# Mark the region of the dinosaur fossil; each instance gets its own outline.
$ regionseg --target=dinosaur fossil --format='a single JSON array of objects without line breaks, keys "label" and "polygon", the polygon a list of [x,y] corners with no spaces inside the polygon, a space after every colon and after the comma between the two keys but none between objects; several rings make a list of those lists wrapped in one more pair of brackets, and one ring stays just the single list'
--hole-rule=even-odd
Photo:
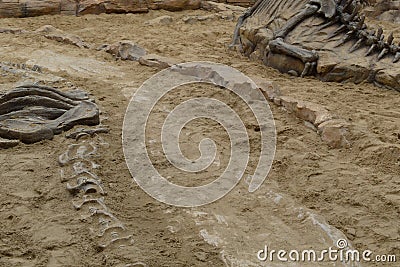
[{"label": "dinosaur fossil", "polygon": [[364,80],[395,89],[400,90],[400,43],[395,45],[393,31],[385,39],[384,30],[380,27],[374,31],[366,23],[366,17],[360,12],[362,5],[355,0],[258,0],[255,5],[246,11],[239,19],[234,32],[232,46],[237,46],[246,55],[261,60],[267,65],[298,76],[314,75],[324,81],[350,81],[358,83]]},{"label": "dinosaur fossil", "polygon": [[0,94],[0,137],[8,139],[17,139],[25,143],[32,143],[47,139],[52,139],[54,135],[69,129],[78,124],[93,125],[99,124],[99,111],[97,105],[90,100],[85,92],[78,90],[63,92],[51,87],[41,86],[33,84],[29,85],[17,87],[5,93]]}]

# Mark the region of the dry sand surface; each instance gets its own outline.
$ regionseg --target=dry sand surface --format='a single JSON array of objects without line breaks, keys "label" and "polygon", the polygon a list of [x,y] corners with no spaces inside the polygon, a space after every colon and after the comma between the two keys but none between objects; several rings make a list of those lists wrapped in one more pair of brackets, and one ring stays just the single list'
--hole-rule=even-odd
[{"label": "dry sand surface", "polygon": [[[198,208],[177,208],[160,203],[149,196],[133,181],[125,162],[121,142],[121,132],[124,115],[131,94],[147,79],[159,71],[155,68],[143,66],[137,62],[115,60],[112,55],[91,49],[80,48],[50,40],[38,34],[0,34],[0,61],[43,66],[43,74],[26,75],[1,71],[0,76],[0,90],[4,91],[24,82],[47,79],[43,83],[65,89],[75,86],[89,91],[101,110],[102,123],[112,130],[91,139],[98,144],[97,156],[92,160],[100,166],[95,170],[106,188],[105,204],[125,226],[133,241],[110,246],[103,250],[97,246],[103,240],[96,236],[99,225],[97,216],[89,217],[87,209],[75,210],[72,203],[80,202],[82,195],[72,196],[66,189],[66,183],[61,180],[60,171],[66,172],[72,166],[59,166],[57,159],[75,140],[65,138],[64,133],[51,140],[29,145],[21,145],[0,152],[0,266],[351,266],[340,262],[299,263],[259,262],[256,253],[266,245],[272,249],[309,249],[322,250],[334,245],[337,239],[345,237],[354,249],[368,249],[377,254],[395,254],[400,262],[400,101],[399,92],[378,88],[370,84],[346,84],[324,83],[311,78],[294,78],[247,59],[228,49],[235,22],[218,18],[186,24],[182,19],[189,15],[208,15],[207,11],[191,11],[179,12],[153,11],[147,14],[91,15],[79,17],[47,16],[32,18],[0,20],[0,28],[19,28],[32,31],[49,24],[68,33],[79,35],[88,43],[98,45],[113,43],[125,39],[134,41],[151,53],[186,61],[209,61],[221,63],[234,67],[251,77],[258,76],[274,82],[285,95],[321,104],[351,124],[351,148],[331,149],[322,141],[317,133],[291,114],[271,104],[277,131],[277,146],[275,159],[269,176],[259,190],[249,194],[244,180],[225,197],[209,205]],[[228,103],[242,114],[249,133],[252,152],[246,174],[250,174],[257,162],[259,139],[256,123],[238,98],[222,89],[207,85],[194,85],[179,88],[166,97],[156,108],[151,118],[154,126],[149,133],[156,141],[159,136],[156,131],[171,108],[191,96],[214,97]],[[206,120],[197,120],[184,129],[182,148],[189,158],[198,158],[197,143],[204,137],[211,137],[218,145],[218,163],[213,165],[210,170],[191,177],[191,184],[203,184],[216,178],[226,165],[229,152],[226,133],[218,125]],[[184,184],[188,181],[163,158],[156,143],[152,145],[152,159],[160,172]],[[152,26],[144,22],[163,15],[174,17],[172,23]],[[382,265],[377,263],[363,263],[359,266],[398,266],[399,262]]]}]

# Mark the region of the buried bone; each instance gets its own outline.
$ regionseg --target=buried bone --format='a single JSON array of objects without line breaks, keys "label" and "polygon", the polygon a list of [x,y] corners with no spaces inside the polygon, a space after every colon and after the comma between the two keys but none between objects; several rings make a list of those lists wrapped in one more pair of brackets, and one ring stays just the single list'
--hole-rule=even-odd
[{"label": "buried bone", "polygon": [[[97,149],[93,144],[72,144],[68,147],[67,151],[60,155],[59,158],[58,163],[59,161],[60,166],[63,166],[74,160],[79,159],[84,159],[94,155],[96,153]],[[76,155],[71,155],[71,154],[75,154]]]},{"label": "buried bone", "polygon": [[74,139],[79,140],[80,137],[84,135],[89,135],[90,137],[94,137],[92,136],[99,133],[109,133],[109,129],[107,128],[86,129],[85,129],[82,128],[78,129],[74,132],[66,135],[66,138],[70,138]]},{"label": "buried bone", "polygon": [[90,196],[86,195],[84,195],[81,203],[73,203],[74,208],[78,210],[80,210],[81,209],[83,205],[90,203],[95,203],[99,204],[102,208],[106,210],[107,209],[104,203],[104,197],[96,198],[90,198]]},{"label": "buried bone", "polygon": [[115,224],[110,226],[108,222],[106,226],[102,229],[100,230],[98,235],[96,236],[101,237],[102,237],[109,231],[115,230],[113,231],[120,230],[124,231],[126,230],[122,223],[118,222]]},{"label": "buried bone", "polygon": [[85,193],[101,193],[99,194],[104,195],[106,194],[103,188],[102,189],[101,181],[99,180],[83,177],[79,177],[77,180],[77,185],[73,186],[71,186],[68,182],[67,185],[67,190],[72,194],[76,194],[82,191]]},{"label": "buried bone", "polygon": [[48,139],[52,139],[54,135],[70,129],[76,125],[95,125],[99,124],[99,110],[96,104],[89,100],[85,92],[78,90],[63,92],[55,88],[31,84],[18,87],[4,93],[0,94],[0,137],[7,139],[17,139],[24,143],[33,143]]},{"label": "buried bone", "polygon": [[[99,177],[95,174],[86,169],[75,169],[75,168],[73,169],[74,173],[71,177],[71,175],[67,175],[65,170],[61,170],[60,172],[61,176],[61,182],[65,182],[69,181],[73,179],[77,179],[78,177],[85,176],[91,177],[93,179],[100,181]],[[95,164],[94,162],[93,164]]]},{"label": "buried bone", "polygon": [[115,237],[105,244],[100,244],[98,245],[99,249],[103,250],[116,244],[117,243],[124,241],[128,241],[132,243],[133,242],[132,237],[134,236],[130,235],[127,235],[129,236],[121,237]]}]

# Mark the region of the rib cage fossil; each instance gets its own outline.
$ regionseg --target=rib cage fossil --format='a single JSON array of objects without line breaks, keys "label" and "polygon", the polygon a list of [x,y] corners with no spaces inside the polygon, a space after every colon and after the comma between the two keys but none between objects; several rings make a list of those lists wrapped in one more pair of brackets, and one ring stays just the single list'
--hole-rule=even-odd
[{"label": "rib cage fossil", "polygon": [[26,85],[17,87],[4,93],[0,92],[0,137],[8,139],[16,139],[26,143],[34,143],[46,139],[52,139],[54,135],[69,129],[78,124],[95,125],[99,123],[99,111],[97,105],[90,100],[86,92],[79,90],[73,90],[66,92],[61,91],[55,88],[33,84]]},{"label": "rib cage fossil", "polygon": [[347,81],[360,82],[364,80],[395,89],[400,90],[400,43],[396,44],[393,32],[387,34],[385,39],[385,31],[380,26],[375,30],[367,25],[365,16],[360,12],[362,4],[354,0],[302,0],[298,1],[288,0],[259,0],[253,7],[248,10],[240,17],[234,33],[234,39],[232,45],[238,45],[244,54],[263,60],[265,64],[276,68],[283,72],[287,72],[301,76],[314,75],[325,81]]}]

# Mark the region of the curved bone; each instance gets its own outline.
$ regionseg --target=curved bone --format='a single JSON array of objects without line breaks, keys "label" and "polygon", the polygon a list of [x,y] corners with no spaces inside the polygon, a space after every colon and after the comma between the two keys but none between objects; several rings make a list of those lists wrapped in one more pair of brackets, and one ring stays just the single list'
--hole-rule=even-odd
[{"label": "curved bone", "polygon": [[93,136],[94,134],[101,133],[109,133],[109,129],[107,128],[98,128],[96,129],[79,129],[76,131],[70,134],[66,135],[67,138],[71,138],[76,139],[80,137],[80,135],[85,134],[90,135],[88,136]]},{"label": "curved bone", "polygon": [[230,45],[230,47],[232,47],[239,44],[239,34],[240,28],[243,24],[245,20],[249,17],[257,10],[260,5],[260,4],[264,2],[264,0],[257,0],[257,2],[250,8],[245,11],[239,18],[234,31],[232,42]]},{"label": "curved bone", "polygon": [[[89,148],[85,145],[79,144],[72,144],[68,146],[68,150],[59,156],[59,160],[58,161],[61,166],[63,166],[70,162],[70,161],[78,159],[85,159],[92,156],[96,153],[97,149],[93,144],[88,144],[90,147],[90,149],[86,149]],[[70,155],[74,149],[76,149],[74,157]]]},{"label": "curved bone", "polygon": [[98,237],[101,237],[105,235],[108,231],[115,230],[126,230],[126,228],[120,223],[118,224],[117,224],[110,226],[107,225],[104,229],[101,229],[98,235]]},{"label": "curved bone", "polygon": [[20,97],[24,97],[29,95],[40,96],[45,97],[64,102],[70,105],[75,105],[79,104],[79,101],[74,100],[54,90],[50,90],[45,87],[28,87],[30,88],[22,87],[18,87],[4,94],[0,95],[0,104],[10,100],[14,98]]},{"label": "curved bone", "polygon": [[347,30],[348,30],[348,29],[347,25],[342,25],[333,32],[327,36],[328,39],[332,38]]},{"label": "curved bone", "polygon": [[347,42],[351,40],[355,32],[354,31],[351,31],[347,32],[344,36],[335,46],[336,47],[340,46]]},{"label": "curved bone", "polygon": [[132,238],[133,236],[131,235],[127,235],[129,236],[121,237],[117,237],[112,239],[112,240],[105,244],[99,244],[99,248],[103,250],[110,246],[111,246],[116,243],[122,241],[131,241],[132,243]]},{"label": "curved bone", "polygon": [[3,103],[0,103],[0,115],[15,111],[20,110],[28,106],[45,106],[47,107],[60,109],[67,110],[73,108],[73,105],[57,100],[47,97],[28,95],[29,96],[17,97],[9,100]]},{"label": "curved bone", "polygon": [[8,139],[17,139],[25,143],[32,143],[47,139],[52,139],[54,135],[71,128],[75,125],[96,125],[100,123],[98,107],[93,102],[81,99],[87,99],[87,94],[79,90],[67,92],[62,92],[54,88],[35,85],[23,85],[0,95],[0,137]]},{"label": "curved bone", "polygon": [[353,52],[358,49],[362,46],[363,42],[365,42],[365,38],[360,38],[349,50],[350,53]]},{"label": "curved bone", "polygon": [[389,51],[389,49],[388,48],[384,48],[378,56],[378,60],[382,59]]},{"label": "curved bone", "polygon": [[393,60],[393,63],[397,63],[400,59],[400,52],[397,52]]},{"label": "curved bone", "polygon": [[77,89],[65,92],[64,92],[52,87],[39,85],[35,84],[27,84],[29,85],[24,85],[18,86],[15,88],[21,89],[21,88],[30,90],[33,88],[35,88],[50,91],[69,99],[78,101],[89,100],[88,94],[84,91]]},{"label": "curved bone", "polygon": [[74,208],[78,210],[82,208],[82,206],[88,203],[96,203],[100,205],[104,210],[107,210],[107,208],[104,203],[104,197],[96,198],[91,198],[87,195],[84,195],[83,198],[82,202],[77,204],[75,203],[73,203]]},{"label": "curved bone", "polygon": [[101,215],[111,218],[112,220],[119,221],[115,216],[105,209],[102,210],[95,207],[89,207],[89,209],[90,215],[88,216]]},{"label": "curved bone", "polygon": [[25,118],[29,119],[29,117],[34,117],[41,118],[47,120],[52,120],[57,118],[67,111],[63,109],[53,108],[47,108],[34,106],[32,107],[25,107],[24,109],[7,113],[7,114],[0,115],[0,121],[17,118]]},{"label": "curved bone", "polygon": [[76,194],[80,191],[82,191],[86,193],[95,193],[99,191],[100,195],[105,195],[105,191],[102,187],[101,182],[98,180],[93,179],[89,179],[85,177],[81,177],[77,179],[77,185],[73,186],[71,186],[68,182],[67,185],[67,190],[72,194]]},{"label": "curved bone", "polygon": [[311,5],[308,5],[297,14],[288,20],[284,27],[274,33],[274,38],[282,38],[286,37],[288,33],[294,29],[300,22],[318,12],[318,6],[313,5],[309,4]]},{"label": "curved bone", "polygon": [[322,14],[327,18],[332,18],[336,13],[336,2],[333,0],[310,0],[310,4],[313,4],[319,6],[318,13]]}]

